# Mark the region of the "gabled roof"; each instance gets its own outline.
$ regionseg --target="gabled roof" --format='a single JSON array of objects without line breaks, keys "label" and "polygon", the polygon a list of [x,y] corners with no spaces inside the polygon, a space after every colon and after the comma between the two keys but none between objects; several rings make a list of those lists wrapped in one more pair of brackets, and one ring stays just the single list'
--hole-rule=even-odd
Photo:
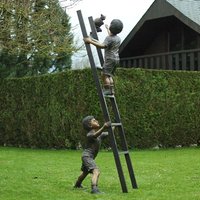
[{"label": "gabled roof", "polygon": [[[120,54],[129,43],[135,35],[141,28],[144,24],[146,22],[149,20],[157,19],[162,18],[173,16],[175,17],[182,22],[195,31],[200,34],[200,0],[155,0],[143,16],[129,34],[124,40],[121,45],[120,48],[119,52]],[[147,36],[148,38],[148,34],[147,32]]]},{"label": "gabled roof", "polygon": [[200,1],[198,0],[166,0],[177,9],[184,15],[190,19],[195,22],[199,25],[200,25]]}]

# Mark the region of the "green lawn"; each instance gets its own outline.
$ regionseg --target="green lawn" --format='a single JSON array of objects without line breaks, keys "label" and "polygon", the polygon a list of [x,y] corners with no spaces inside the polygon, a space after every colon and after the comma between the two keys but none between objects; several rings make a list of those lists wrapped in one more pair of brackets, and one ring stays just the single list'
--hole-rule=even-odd
[{"label": "green lawn", "polygon": [[[97,163],[101,170],[101,174],[99,182],[99,188],[105,194],[95,195],[90,194],[90,176],[84,182],[85,189],[79,190],[73,189],[73,185],[80,172],[80,161],[81,151],[55,150],[37,150],[0,147],[0,200],[86,200],[90,199],[103,200],[174,200],[200,200],[200,148],[177,149],[163,150],[147,150],[131,152],[131,155],[139,189],[136,190],[131,188],[129,177],[127,178],[127,182],[129,193],[122,193],[121,188],[116,170],[112,152],[100,152],[97,158]],[[124,167],[125,173],[127,177],[127,170]],[[125,162],[123,156],[121,161]]]}]

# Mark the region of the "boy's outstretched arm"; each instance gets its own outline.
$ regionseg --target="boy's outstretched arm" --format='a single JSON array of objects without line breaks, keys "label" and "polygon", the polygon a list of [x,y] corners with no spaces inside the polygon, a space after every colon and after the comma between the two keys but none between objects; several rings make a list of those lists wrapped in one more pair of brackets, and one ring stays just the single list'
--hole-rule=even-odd
[{"label": "boy's outstretched arm", "polygon": [[105,122],[103,126],[98,130],[95,132],[93,136],[97,138],[99,136],[100,136],[104,129],[110,127],[111,126],[111,122]]},{"label": "boy's outstretched arm", "polygon": [[104,49],[105,47],[106,49],[106,45],[102,43],[99,42],[99,41],[89,37],[85,37],[87,38],[83,38],[84,42],[88,44],[92,44],[97,47],[100,48]]},{"label": "boy's outstretched arm", "polygon": [[105,27],[107,31],[108,35],[111,35],[111,33],[109,29],[109,27],[106,23]]}]

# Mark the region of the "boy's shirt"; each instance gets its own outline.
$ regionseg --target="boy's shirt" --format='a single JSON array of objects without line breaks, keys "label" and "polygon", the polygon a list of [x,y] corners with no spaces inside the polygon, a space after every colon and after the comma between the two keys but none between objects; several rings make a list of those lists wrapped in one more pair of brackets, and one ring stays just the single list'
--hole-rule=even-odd
[{"label": "boy's shirt", "polygon": [[89,156],[87,157],[92,157],[94,159],[97,155],[101,146],[101,142],[104,137],[108,135],[108,133],[106,132],[102,132],[102,134],[96,138],[95,136],[94,138],[95,130],[90,130],[92,131],[88,132],[87,137],[86,147],[85,148],[82,155],[84,157]]},{"label": "boy's shirt", "polygon": [[121,40],[119,36],[115,35],[111,35],[113,36],[107,36],[104,41],[103,44],[106,45],[105,52],[104,58],[105,56],[105,63],[107,59],[118,60],[119,60],[119,54],[118,54],[120,43],[121,45]]}]

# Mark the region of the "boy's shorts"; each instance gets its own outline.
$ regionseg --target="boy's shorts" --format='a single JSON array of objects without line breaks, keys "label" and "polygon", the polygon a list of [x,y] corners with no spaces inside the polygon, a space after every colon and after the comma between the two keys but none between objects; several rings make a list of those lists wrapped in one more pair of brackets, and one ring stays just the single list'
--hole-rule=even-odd
[{"label": "boy's shorts", "polygon": [[92,173],[93,168],[94,169],[98,169],[98,168],[93,158],[89,157],[82,157],[82,165],[81,169],[82,171]]},{"label": "boy's shorts", "polygon": [[102,73],[108,76],[113,76],[118,65],[119,65],[119,61],[117,60],[111,60],[107,59],[103,66]]}]

